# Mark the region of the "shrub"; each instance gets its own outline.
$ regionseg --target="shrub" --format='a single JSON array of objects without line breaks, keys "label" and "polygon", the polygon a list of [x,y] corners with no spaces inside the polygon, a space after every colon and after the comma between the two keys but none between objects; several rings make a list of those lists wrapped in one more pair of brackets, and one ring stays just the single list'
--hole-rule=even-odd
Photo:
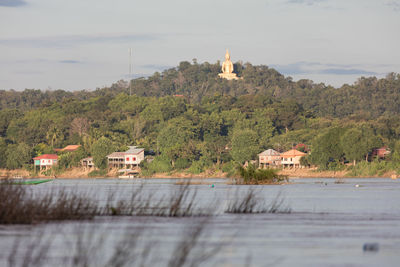
[{"label": "shrub", "polygon": [[95,170],[91,171],[88,175],[90,177],[103,177],[107,174],[107,170],[103,169],[98,169],[100,170]]},{"label": "shrub", "polygon": [[277,170],[273,169],[257,169],[254,164],[249,164],[247,168],[245,168],[240,165],[238,167],[238,172],[240,176],[243,180],[244,184],[268,184],[279,183],[287,181],[287,176],[281,175],[279,175]]},{"label": "shrub", "polygon": [[184,158],[180,158],[175,161],[175,166],[174,164],[175,169],[179,170],[189,168],[190,166],[191,165],[189,160]]},{"label": "shrub", "polygon": [[234,175],[236,172],[236,164],[232,161],[225,163],[222,167],[222,171],[228,174],[226,175],[229,177],[235,176]]},{"label": "shrub", "polygon": [[199,174],[199,173],[203,172],[203,166],[201,162],[199,161],[195,161],[195,163],[194,161],[188,170],[188,172],[195,174]]},{"label": "shrub", "polygon": [[152,162],[148,163],[147,167],[147,171],[152,174],[154,173],[161,172],[168,172],[172,170],[172,166],[170,161],[167,157],[163,156],[156,156]]}]

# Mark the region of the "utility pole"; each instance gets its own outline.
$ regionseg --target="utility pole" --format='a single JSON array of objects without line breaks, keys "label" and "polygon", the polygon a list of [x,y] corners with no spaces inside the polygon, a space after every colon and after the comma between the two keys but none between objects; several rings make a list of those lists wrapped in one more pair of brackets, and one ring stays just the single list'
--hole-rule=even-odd
[{"label": "utility pole", "polygon": [[132,79],[131,75],[132,71],[132,59],[131,61],[132,55],[132,48],[129,48],[129,82],[130,94],[131,97],[132,93]]}]

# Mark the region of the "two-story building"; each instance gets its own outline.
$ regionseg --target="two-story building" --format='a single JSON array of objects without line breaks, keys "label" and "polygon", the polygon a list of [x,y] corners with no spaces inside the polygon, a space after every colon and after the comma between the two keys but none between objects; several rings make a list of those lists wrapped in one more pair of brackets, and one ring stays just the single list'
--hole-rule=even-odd
[{"label": "two-story building", "polygon": [[280,153],[272,149],[268,149],[259,154],[258,153],[259,159],[259,166],[260,168],[271,167],[275,167],[280,165],[281,164],[281,160]]},{"label": "two-story building", "polygon": [[34,168],[39,167],[40,170],[45,169],[51,168],[53,166],[57,164],[58,160],[58,155],[54,154],[43,154],[43,155],[36,157],[33,158],[34,164]]},{"label": "two-story building", "polygon": [[142,148],[138,148],[135,146],[129,146],[128,150],[124,152],[114,152],[107,156],[109,169],[110,168],[123,168],[127,169],[137,167],[144,159],[144,149]]},{"label": "two-story building", "polygon": [[293,149],[288,151],[287,151],[280,154],[281,160],[281,164],[284,168],[287,167],[298,168],[301,166],[300,161],[301,157],[305,156],[307,154],[295,149]]}]

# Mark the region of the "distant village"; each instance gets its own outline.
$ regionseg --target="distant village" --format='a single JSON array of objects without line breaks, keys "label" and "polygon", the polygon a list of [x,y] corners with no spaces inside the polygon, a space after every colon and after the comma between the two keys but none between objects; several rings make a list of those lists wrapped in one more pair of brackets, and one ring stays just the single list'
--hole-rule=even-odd
[{"label": "distant village", "polygon": [[[306,156],[310,151],[306,144],[298,144],[292,149],[281,153],[273,149],[268,149],[258,154],[258,159],[251,161],[250,163],[258,165],[259,168],[281,168],[288,169],[305,168],[310,166],[302,163],[301,159]],[[114,152],[106,156],[109,169],[116,169],[123,176],[127,176],[126,178],[140,173],[140,163],[145,160],[145,149],[134,146],[128,146],[129,149],[124,152]],[[44,154],[33,158],[33,162],[35,170],[40,171],[49,169],[57,164],[59,158],[58,154]],[[386,146],[381,148],[375,149],[369,154],[368,160],[372,160],[376,158],[383,159],[391,152]],[[95,165],[92,157],[87,157],[80,160],[81,167],[87,170],[94,169]],[[69,152],[73,152],[79,149],[80,145],[69,145],[61,149],[54,149],[56,153]],[[247,162],[243,165],[247,166],[249,162]],[[150,161],[152,158],[146,159]]]}]

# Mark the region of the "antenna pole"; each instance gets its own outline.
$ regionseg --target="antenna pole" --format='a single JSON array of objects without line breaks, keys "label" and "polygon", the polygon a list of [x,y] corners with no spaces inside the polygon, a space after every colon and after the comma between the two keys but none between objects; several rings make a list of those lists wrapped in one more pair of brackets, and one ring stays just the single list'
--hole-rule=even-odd
[{"label": "antenna pole", "polygon": [[131,76],[132,68],[132,64],[131,60],[132,54],[132,48],[129,48],[129,79],[130,93],[130,97],[132,94],[132,80],[131,82],[132,78]]}]

